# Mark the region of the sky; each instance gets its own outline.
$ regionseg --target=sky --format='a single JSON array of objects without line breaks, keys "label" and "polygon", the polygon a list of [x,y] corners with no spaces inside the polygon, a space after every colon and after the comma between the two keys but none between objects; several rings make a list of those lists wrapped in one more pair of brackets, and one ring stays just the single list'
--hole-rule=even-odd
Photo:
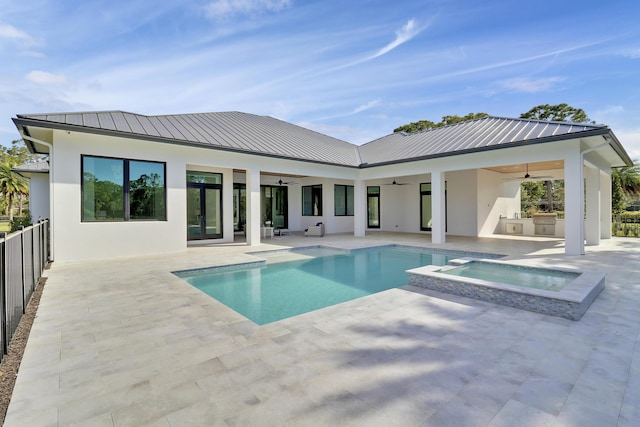
[{"label": "sky", "polygon": [[640,1],[628,0],[575,0],[526,2],[510,0],[361,0],[346,1],[326,0],[59,0],[0,0],[0,143],[7,145],[20,136],[10,119],[17,114],[117,110],[150,115],[233,111],[272,116],[358,145],[391,133],[400,125],[419,120],[439,121],[442,116],[482,112],[497,116],[516,117],[537,105],[565,103],[584,110],[593,122],[608,125],[633,159],[640,159]]}]

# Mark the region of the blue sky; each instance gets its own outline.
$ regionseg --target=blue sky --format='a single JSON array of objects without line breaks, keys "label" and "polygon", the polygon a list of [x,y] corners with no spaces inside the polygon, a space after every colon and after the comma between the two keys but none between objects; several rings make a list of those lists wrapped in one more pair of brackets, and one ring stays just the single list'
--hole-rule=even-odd
[{"label": "blue sky", "polygon": [[19,113],[101,110],[121,110],[150,115],[218,111],[239,111],[271,116],[358,144],[389,134],[397,126],[424,118],[438,122],[443,115],[485,112],[493,115],[515,117],[536,105],[566,103],[585,110],[592,120],[609,125],[633,158],[640,159],[640,2],[628,0],[593,1],[433,0],[399,1],[205,0],[98,0],[30,1],[0,0],[0,143],[8,144],[19,136],[10,119]]}]

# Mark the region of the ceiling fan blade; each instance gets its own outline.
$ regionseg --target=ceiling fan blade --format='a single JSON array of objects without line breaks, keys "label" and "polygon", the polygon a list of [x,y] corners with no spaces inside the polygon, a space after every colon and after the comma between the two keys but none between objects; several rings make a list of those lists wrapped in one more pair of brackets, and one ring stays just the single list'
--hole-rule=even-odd
[{"label": "ceiling fan blade", "polygon": [[384,184],[381,185],[387,185],[385,186],[392,185],[411,185],[411,183],[397,182],[394,178],[393,182]]},{"label": "ceiling fan blade", "polygon": [[556,178],[552,176],[531,176],[531,175],[527,177],[523,176],[519,177],[505,178],[504,181],[523,181],[521,182],[528,181],[555,180]]}]

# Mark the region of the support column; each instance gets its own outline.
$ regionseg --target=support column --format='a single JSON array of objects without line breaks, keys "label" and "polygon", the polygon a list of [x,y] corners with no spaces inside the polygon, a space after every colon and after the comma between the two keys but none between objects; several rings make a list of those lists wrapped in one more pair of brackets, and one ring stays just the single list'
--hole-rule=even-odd
[{"label": "support column", "polygon": [[432,204],[432,243],[437,244],[442,244],[446,242],[445,229],[446,222],[445,205],[445,186],[444,173],[441,171],[431,171],[431,178]]},{"label": "support column", "polygon": [[586,186],[586,214],[585,231],[586,245],[599,245],[601,233],[601,195],[600,191],[601,187],[600,178],[600,172],[599,168],[591,167],[587,166],[585,170]]},{"label": "support column", "polygon": [[355,180],[354,185],[354,237],[364,237],[366,233],[367,215],[367,199],[366,186],[364,180]]},{"label": "support column", "polygon": [[252,169],[246,171],[246,222],[245,226],[246,234],[246,241],[248,246],[255,246],[260,244],[261,207],[260,204],[260,171]]},{"label": "support column", "polygon": [[584,198],[583,159],[581,153],[576,153],[573,155],[564,158],[565,174],[565,255],[580,255],[584,254]]},{"label": "support column", "polygon": [[600,171],[600,187],[601,201],[600,205],[601,211],[600,217],[601,221],[601,236],[600,234],[601,239],[610,239],[612,234],[612,214],[611,210],[612,204],[611,178],[611,174],[604,171]]}]

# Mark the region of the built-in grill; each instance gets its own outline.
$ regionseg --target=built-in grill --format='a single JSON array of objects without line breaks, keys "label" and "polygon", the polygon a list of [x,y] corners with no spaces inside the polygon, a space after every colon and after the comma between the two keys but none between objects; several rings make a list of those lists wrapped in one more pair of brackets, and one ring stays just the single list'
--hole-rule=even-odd
[{"label": "built-in grill", "polygon": [[557,213],[539,213],[533,215],[534,233],[537,235],[555,235],[555,227],[557,219]]}]

